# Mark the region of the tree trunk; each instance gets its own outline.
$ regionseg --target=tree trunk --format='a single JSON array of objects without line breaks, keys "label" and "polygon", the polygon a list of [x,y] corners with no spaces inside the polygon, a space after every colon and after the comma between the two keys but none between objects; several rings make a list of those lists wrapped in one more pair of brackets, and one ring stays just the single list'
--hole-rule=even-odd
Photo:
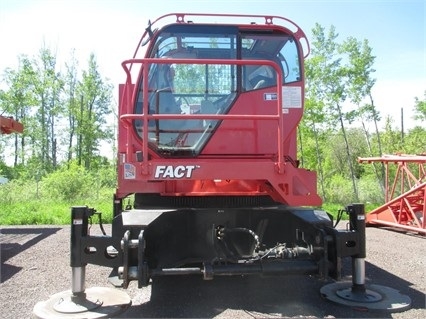
[{"label": "tree trunk", "polygon": [[[373,153],[371,143],[367,129],[365,125],[365,123],[362,117],[361,116],[361,121],[364,132],[366,139],[367,145],[369,152],[370,156],[373,156]],[[382,192],[383,196],[385,196],[385,191],[384,186],[381,179],[376,167],[375,162],[372,163],[373,167],[373,168],[377,181]]]},{"label": "tree trunk", "polygon": [[315,146],[317,157],[318,171],[321,189],[322,195],[323,200],[326,201],[325,185],[324,178],[323,170],[322,165],[322,159],[320,149],[319,141],[318,137],[318,133],[315,126],[315,123],[313,123],[313,130],[315,142]]},{"label": "tree trunk", "polygon": [[56,146],[56,142],[54,125],[55,119],[53,114],[51,114],[50,127],[50,135],[51,153],[51,164],[53,168],[54,169],[55,169],[57,165]]},{"label": "tree trunk", "polygon": [[72,159],[72,152],[73,140],[75,128],[75,118],[70,113],[69,118],[69,124],[70,130],[69,134],[68,151],[68,165]]},{"label": "tree trunk", "polygon": [[[378,128],[377,117],[376,108],[375,108],[373,99],[371,93],[369,95],[373,112],[373,117],[377,139],[378,146],[379,152],[379,156],[381,156],[383,155],[381,142],[380,133]],[[381,164],[381,182],[382,186],[384,184],[385,174],[385,166],[383,162]]]},{"label": "tree trunk", "polygon": [[78,165],[81,166],[82,162],[82,139],[83,123],[85,122],[83,118],[83,96],[81,96],[80,103],[80,112],[79,131],[79,135],[77,148],[78,156]]},{"label": "tree trunk", "polygon": [[338,103],[336,104],[337,108],[340,122],[341,126],[341,129],[345,143],[346,152],[351,175],[352,185],[353,185],[354,197],[355,195],[354,199],[357,203],[359,200],[358,192],[355,179],[355,175],[349,147],[349,144],[347,139],[346,132],[344,125],[342,113],[340,105]]}]

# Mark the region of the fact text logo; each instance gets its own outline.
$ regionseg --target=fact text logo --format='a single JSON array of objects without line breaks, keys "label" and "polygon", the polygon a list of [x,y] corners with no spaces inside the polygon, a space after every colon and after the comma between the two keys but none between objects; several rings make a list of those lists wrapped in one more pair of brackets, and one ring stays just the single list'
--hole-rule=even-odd
[{"label": "fact text logo", "polygon": [[154,177],[157,179],[162,178],[172,178],[176,179],[185,178],[191,178],[193,171],[200,167],[197,165],[181,165],[177,166],[167,165],[157,165],[156,168]]}]

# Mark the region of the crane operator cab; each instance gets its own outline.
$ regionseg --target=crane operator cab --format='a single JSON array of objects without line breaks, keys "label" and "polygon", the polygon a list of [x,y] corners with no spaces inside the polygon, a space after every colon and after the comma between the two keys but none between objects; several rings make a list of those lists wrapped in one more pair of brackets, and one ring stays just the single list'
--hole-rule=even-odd
[{"label": "crane operator cab", "polygon": [[[137,95],[134,110],[135,114],[143,114],[144,88],[148,90],[148,114],[167,115],[172,114],[185,116],[150,119],[148,127],[149,148],[161,156],[194,156],[211,154],[220,149],[221,154],[273,154],[276,150],[276,126],[267,121],[245,120],[228,119],[220,116],[228,114],[277,115],[278,87],[278,76],[282,86],[291,92],[293,105],[289,104],[286,108],[279,106],[279,112],[286,112],[292,124],[286,126],[286,134],[292,134],[302,114],[303,81],[302,76],[302,49],[292,33],[285,30],[273,30],[264,26],[245,28],[228,25],[198,25],[197,28],[187,23],[179,23],[166,26],[159,32],[152,32],[146,56],[156,61],[145,65],[149,70],[146,78],[139,74]],[[143,120],[134,120],[134,127],[139,138],[143,140]],[[290,113],[289,108],[299,109]],[[217,115],[202,118],[201,115]],[[192,119],[186,115],[194,115]],[[144,81],[148,82],[147,88]]]}]

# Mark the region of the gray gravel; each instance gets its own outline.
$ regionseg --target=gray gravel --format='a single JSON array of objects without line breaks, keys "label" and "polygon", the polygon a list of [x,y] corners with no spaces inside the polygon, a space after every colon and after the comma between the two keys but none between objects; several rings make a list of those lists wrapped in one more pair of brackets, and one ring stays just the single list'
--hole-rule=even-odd
[{"label": "gray gravel", "polygon": [[[411,309],[398,313],[389,313],[365,311],[337,305],[321,298],[319,290],[325,283],[314,277],[306,276],[274,277],[219,277],[211,281],[204,281],[197,276],[169,277],[156,280],[149,287],[139,290],[135,282],[131,283],[127,292],[132,299],[132,307],[119,318],[275,318],[279,317],[296,318],[373,318],[422,319],[426,318],[425,300],[426,284],[426,237],[378,228],[367,228],[366,280],[368,284],[376,284],[391,287],[410,297],[412,301]],[[59,227],[35,226],[31,227],[3,227],[0,234],[1,256],[1,272],[0,295],[1,318],[31,318],[34,305],[40,301],[46,300],[53,294],[70,289],[69,244],[70,227]],[[107,280],[110,270],[103,267],[88,265],[86,272],[86,287],[110,287]],[[346,259],[344,265],[346,280],[350,281],[350,259]]]}]

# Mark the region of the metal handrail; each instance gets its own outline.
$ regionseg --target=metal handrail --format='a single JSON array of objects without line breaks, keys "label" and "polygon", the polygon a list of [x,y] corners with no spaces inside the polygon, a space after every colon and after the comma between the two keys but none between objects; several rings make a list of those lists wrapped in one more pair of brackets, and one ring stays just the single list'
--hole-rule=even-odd
[{"label": "metal handrail", "polygon": [[[128,123],[133,119],[139,119],[143,120],[143,141],[148,141],[148,119],[212,119],[219,120],[223,119],[238,120],[274,120],[278,121],[277,139],[278,145],[278,163],[280,168],[284,161],[284,147],[283,142],[284,138],[282,130],[283,124],[282,99],[282,90],[280,89],[283,85],[282,79],[283,75],[282,71],[278,65],[274,62],[269,60],[246,60],[224,59],[179,59],[171,58],[167,59],[155,58],[147,58],[143,59],[130,59],[122,62],[122,66],[126,74],[126,86],[127,90],[125,91],[127,104],[122,106],[120,119]],[[277,74],[277,83],[276,87],[277,99],[277,113],[273,115],[240,114],[242,115],[229,114],[148,114],[148,94],[144,93],[148,91],[148,71],[151,64],[186,64],[245,65],[267,65],[273,68]],[[133,84],[132,77],[129,65],[140,64],[143,69],[142,79],[143,83],[143,109],[142,114],[133,114],[132,107],[137,96],[137,90],[132,90],[132,97],[128,88]],[[126,158],[131,158],[131,148],[130,133],[127,136]],[[142,148],[143,154],[148,154],[148,143],[144,142]],[[143,163],[147,163],[149,157],[143,156]]]},{"label": "metal handrail", "polygon": [[[245,19],[246,22],[249,19],[264,19],[264,25],[276,25],[285,28],[292,33],[301,44],[303,39],[306,44],[307,51],[303,53],[305,58],[310,54],[310,45],[306,35],[302,29],[293,21],[287,18],[281,16],[269,15],[227,14],[205,13],[170,13],[160,17],[149,23],[148,27],[142,35],[134,52],[133,58],[136,58],[139,50],[144,42],[144,39],[152,33],[152,28],[161,21],[175,17],[176,20],[171,22],[178,23],[193,23],[195,21],[185,20],[186,17],[204,17],[220,19],[225,19],[221,23],[225,24],[230,23],[235,24],[235,19]],[[281,20],[289,26],[278,24],[274,24],[274,20]],[[208,20],[210,21],[196,22],[199,23],[217,23],[217,21]],[[257,22],[250,20],[244,24],[253,24]],[[294,31],[289,28],[290,27],[295,29]]]}]

